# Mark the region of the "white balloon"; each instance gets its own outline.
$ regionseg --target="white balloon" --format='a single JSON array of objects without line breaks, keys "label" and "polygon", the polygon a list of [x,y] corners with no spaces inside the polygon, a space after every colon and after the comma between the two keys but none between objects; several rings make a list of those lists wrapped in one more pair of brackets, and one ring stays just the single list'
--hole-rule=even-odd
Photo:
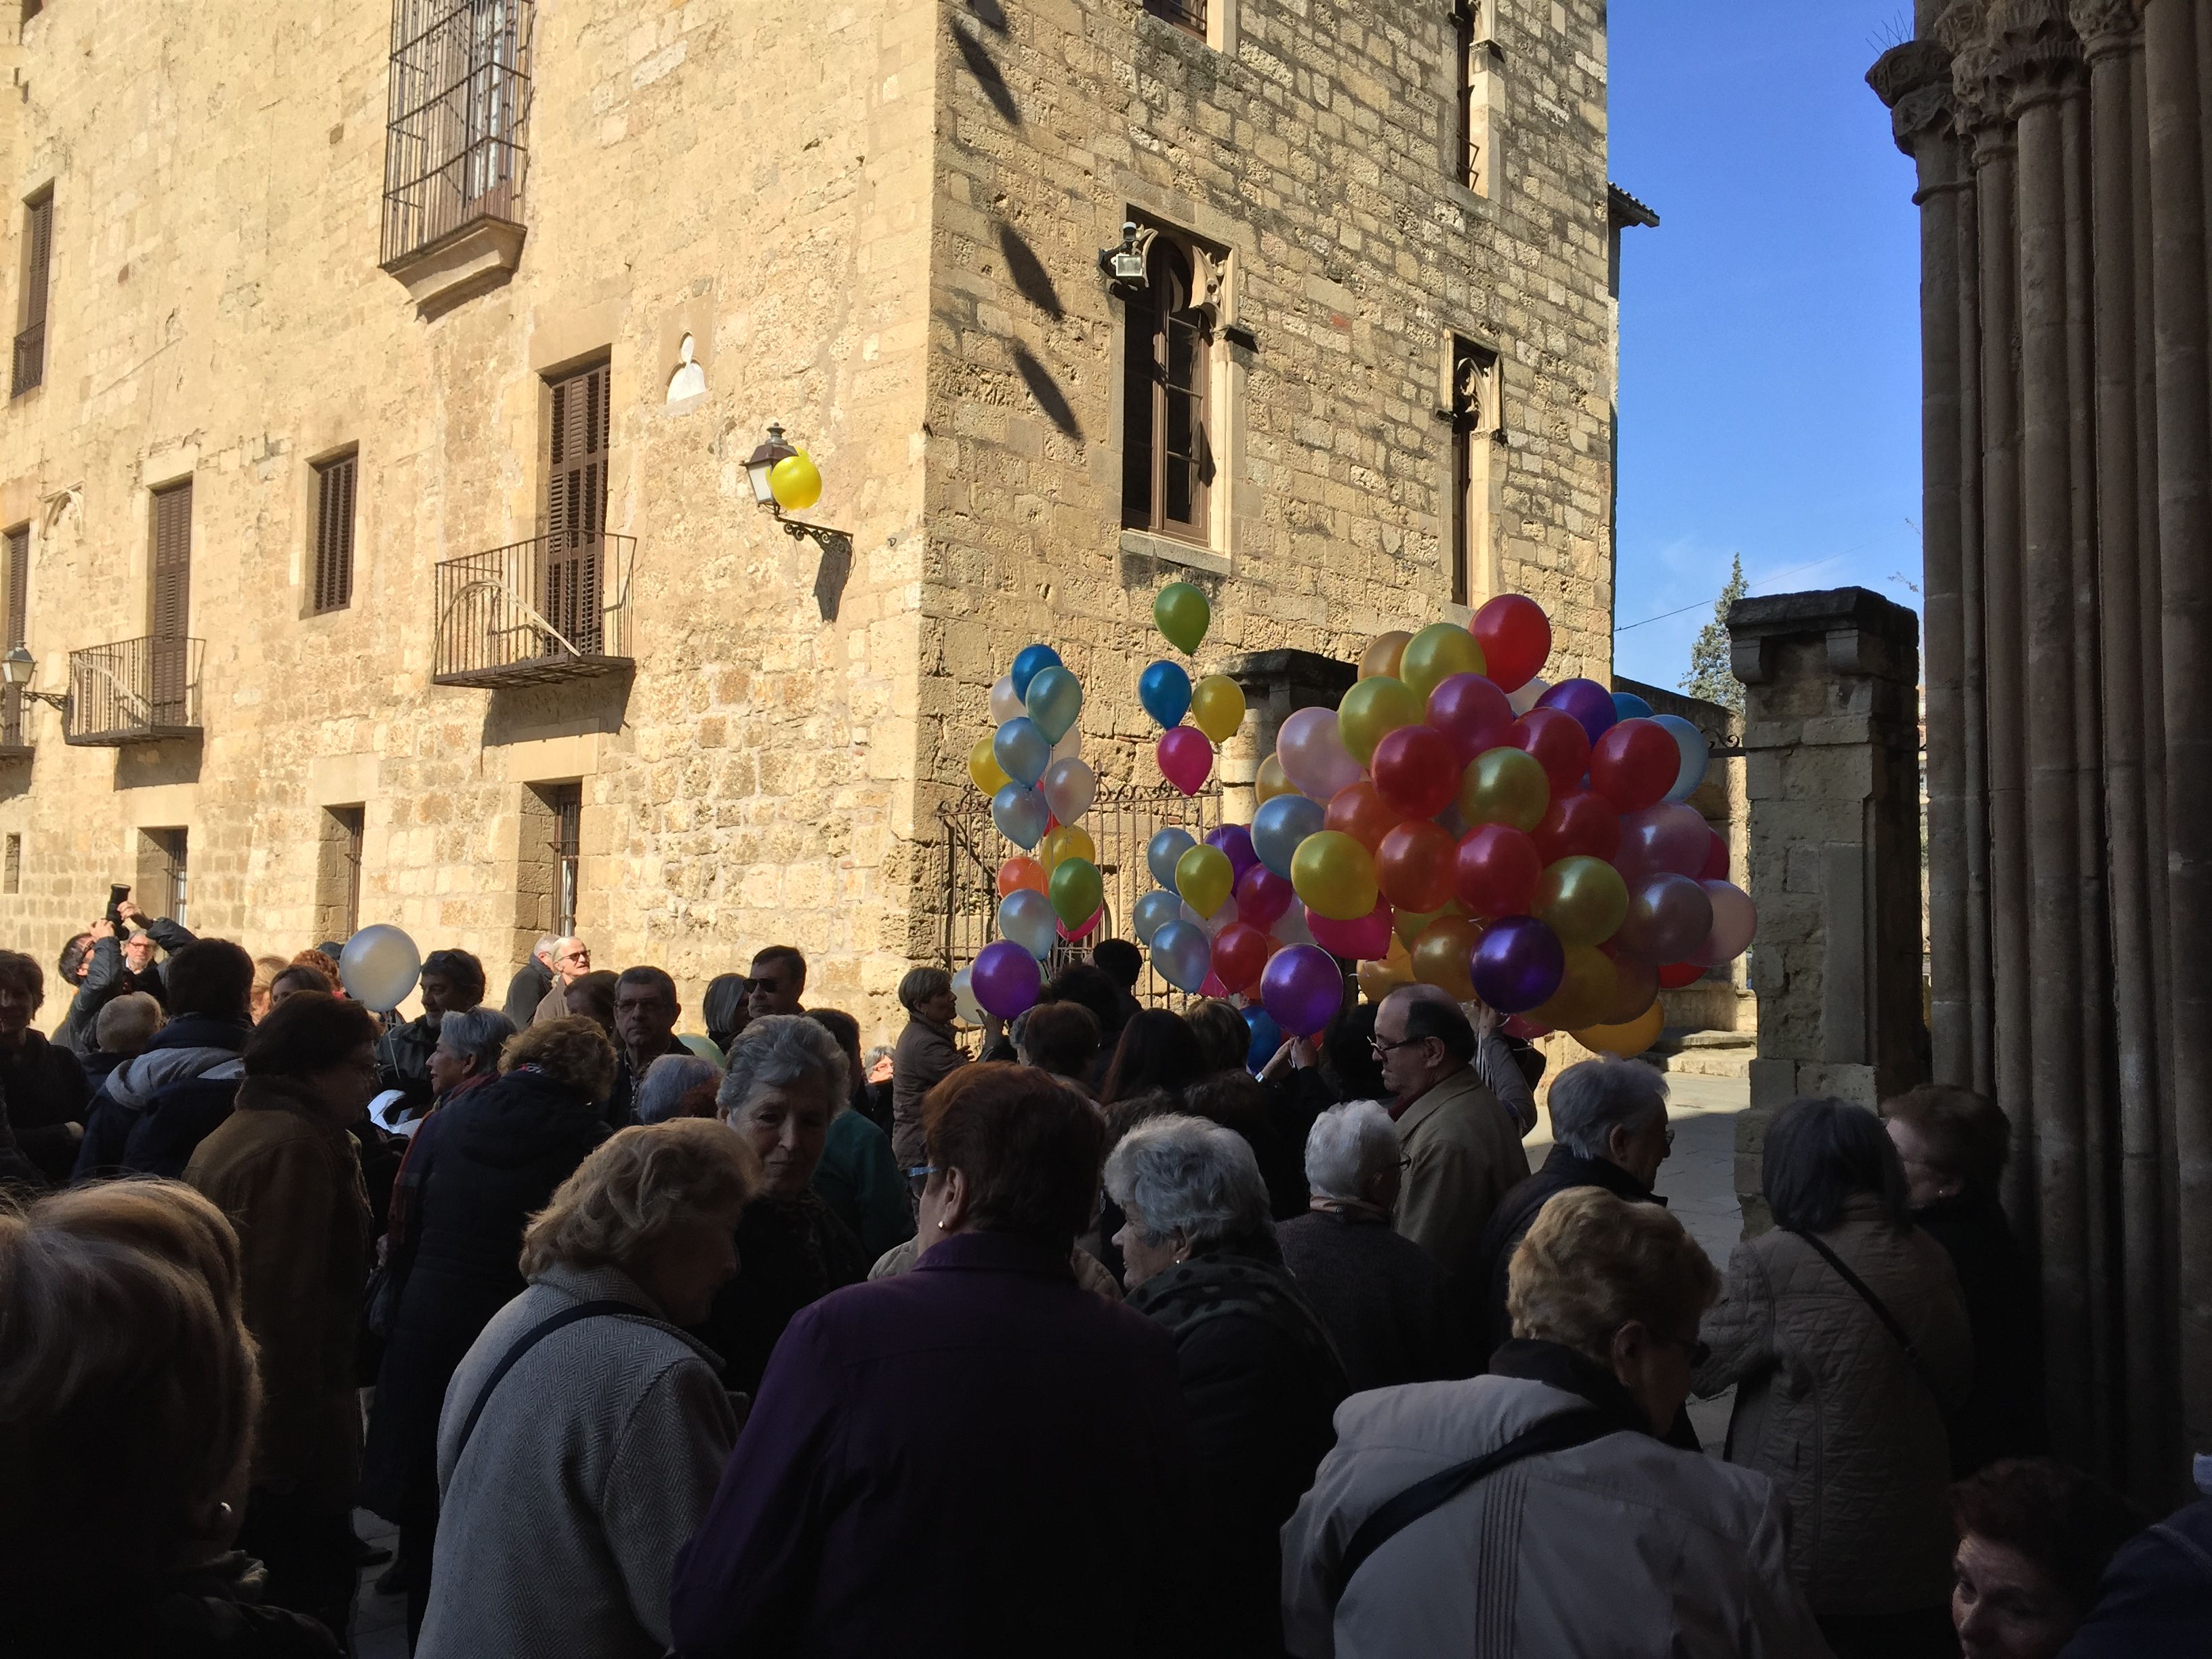
[{"label": "white balloon", "polygon": [[1302,904],[1292,903],[1270,930],[1273,936],[1285,945],[1311,945],[1316,943]]},{"label": "white balloon", "polygon": [[1073,823],[1087,811],[1097,795],[1097,781],[1095,772],[1084,762],[1077,758],[1054,759],[1044,773],[1040,787],[1054,816],[1064,824]]},{"label": "white balloon", "polygon": [[1516,716],[1524,714],[1535,707],[1542,696],[1551,689],[1551,683],[1539,677],[1532,678],[1521,688],[1508,696],[1509,706]]},{"label": "white balloon", "polygon": [[1070,728],[1062,738],[1054,745],[1051,752],[1054,761],[1073,760],[1079,756],[1081,749],[1081,732],[1079,726]]},{"label": "white balloon", "polygon": [[973,1025],[983,1024],[983,1012],[975,997],[972,987],[972,970],[963,967],[952,976],[952,988],[956,999],[956,1009],[963,1023]]},{"label": "white balloon", "polygon": [[355,933],[343,948],[339,962],[340,979],[349,996],[368,1009],[381,1012],[395,1010],[418,982],[422,957],[414,942],[404,931],[388,924],[373,924]]},{"label": "white balloon", "polygon": [[996,727],[1022,715],[1025,711],[1022,699],[1016,694],[1012,676],[1008,674],[997,682],[991,690],[989,702],[992,721]]},{"label": "white balloon", "polygon": [[1234,896],[1224,902],[1223,905],[1212,916],[1202,916],[1187,902],[1180,905],[1181,919],[1200,927],[1209,939],[1215,937],[1227,927],[1239,920],[1238,909]]}]

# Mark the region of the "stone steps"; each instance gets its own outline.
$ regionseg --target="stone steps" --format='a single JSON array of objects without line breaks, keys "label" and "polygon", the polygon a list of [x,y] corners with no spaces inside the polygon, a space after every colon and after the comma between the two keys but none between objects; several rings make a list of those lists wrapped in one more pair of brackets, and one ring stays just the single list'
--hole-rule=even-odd
[{"label": "stone steps", "polygon": [[1756,1033],[1668,1029],[1644,1058],[1662,1070],[1674,1075],[1728,1078],[1748,1078],[1751,1062],[1757,1055]]}]

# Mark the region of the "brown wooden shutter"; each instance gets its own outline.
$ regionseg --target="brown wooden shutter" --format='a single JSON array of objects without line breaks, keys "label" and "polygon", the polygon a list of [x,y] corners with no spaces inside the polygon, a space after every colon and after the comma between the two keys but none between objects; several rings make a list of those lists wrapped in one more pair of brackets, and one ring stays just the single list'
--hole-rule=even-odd
[{"label": "brown wooden shutter", "polygon": [[352,592],[357,455],[346,455],[318,468],[318,499],[313,609],[318,614],[349,606]]},{"label": "brown wooden shutter", "polygon": [[601,588],[609,451],[609,366],[602,362],[552,384],[546,513],[547,534],[543,600],[545,619],[580,653],[599,653],[603,629]]},{"label": "brown wooden shutter", "polygon": [[11,647],[27,644],[27,592],[29,556],[29,526],[25,524],[6,532],[5,562],[7,644]]},{"label": "brown wooden shutter", "polygon": [[191,538],[192,483],[188,480],[155,493],[152,498],[152,544],[149,634],[158,637],[183,638],[188,633]]},{"label": "brown wooden shutter", "polygon": [[18,396],[34,388],[43,382],[52,248],[52,193],[50,190],[26,204],[25,233],[27,246],[18,331],[14,344],[10,396]]}]

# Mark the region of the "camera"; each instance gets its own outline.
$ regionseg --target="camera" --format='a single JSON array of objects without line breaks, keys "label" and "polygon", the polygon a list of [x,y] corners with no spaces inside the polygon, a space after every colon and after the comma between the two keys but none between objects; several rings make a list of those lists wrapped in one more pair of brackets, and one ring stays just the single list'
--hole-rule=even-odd
[{"label": "camera", "polygon": [[112,884],[106,915],[107,921],[119,930],[121,927],[120,905],[128,900],[132,890],[128,884]]}]

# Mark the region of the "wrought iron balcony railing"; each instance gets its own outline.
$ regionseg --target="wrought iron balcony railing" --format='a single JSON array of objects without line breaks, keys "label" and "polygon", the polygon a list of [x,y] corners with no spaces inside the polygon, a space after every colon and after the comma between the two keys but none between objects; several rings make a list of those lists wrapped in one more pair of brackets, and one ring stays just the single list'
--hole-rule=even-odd
[{"label": "wrought iron balcony railing", "polygon": [[40,321],[17,333],[14,339],[10,397],[20,396],[37,387],[43,382],[45,362],[45,324]]},{"label": "wrought iron balcony railing", "polygon": [[437,629],[433,680],[437,684],[489,688],[508,687],[605,674],[630,664],[629,589],[636,540],[628,536],[605,535],[570,545],[566,538],[544,537],[440,563],[436,568]]},{"label": "wrought iron balcony railing", "polygon": [[70,654],[68,702],[64,711],[64,738],[71,745],[117,747],[200,733],[200,683],[204,641],[179,636],[149,636],[74,651]]},{"label": "wrought iron balcony railing", "polygon": [[19,759],[32,755],[33,748],[28,732],[27,714],[29,701],[23,688],[19,686],[0,687],[0,760]]}]

